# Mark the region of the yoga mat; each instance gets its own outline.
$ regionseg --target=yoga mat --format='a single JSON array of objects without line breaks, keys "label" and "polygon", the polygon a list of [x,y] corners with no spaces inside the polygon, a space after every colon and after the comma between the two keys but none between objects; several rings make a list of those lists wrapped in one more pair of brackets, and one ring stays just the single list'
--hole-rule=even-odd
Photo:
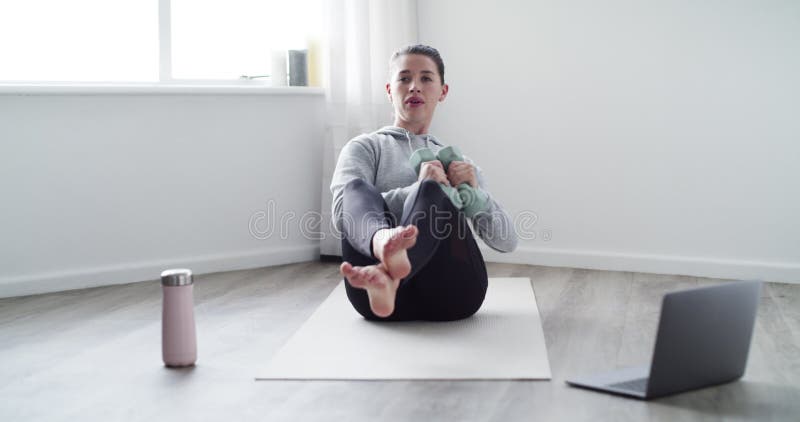
[{"label": "yoga mat", "polygon": [[468,319],[449,322],[368,322],[353,309],[346,296],[344,282],[340,283],[305,323],[276,354],[267,365],[259,370],[256,379],[335,380],[537,380],[550,379],[551,375],[542,328],[533,290],[528,278],[490,278],[486,298],[480,310]]}]

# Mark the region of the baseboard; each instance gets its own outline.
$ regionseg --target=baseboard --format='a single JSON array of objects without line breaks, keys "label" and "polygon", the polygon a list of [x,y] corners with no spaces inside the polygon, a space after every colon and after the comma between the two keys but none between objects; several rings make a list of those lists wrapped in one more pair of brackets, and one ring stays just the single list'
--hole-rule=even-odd
[{"label": "baseboard", "polygon": [[481,250],[487,262],[494,262],[590,269],[694,276],[727,279],[781,282],[800,284],[800,263],[789,263],[731,260],[711,258],[590,251],[520,247],[512,253],[500,253],[481,244]]},{"label": "baseboard", "polygon": [[[193,257],[131,263],[118,265],[0,278],[0,297],[12,297],[143,281],[156,281],[161,271],[167,268],[188,267],[196,274],[238,270],[316,260],[341,261],[340,257],[329,255],[321,255],[318,245],[299,245]],[[519,247],[516,251],[506,254],[497,252],[481,244],[481,250],[487,262],[494,262],[617,271],[683,275],[726,279],[757,280],[800,284],[800,264],[733,260],[675,256]]]},{"label": "baseboard", "polygon": [[0,278],[0,297],[12,297],[94,287],[143,281],[157,281],[162,270],[169,268],[191,268],[194,274],[204,274],[222,271],[230,271],[316,260],[320,257],[318,245],[311,244],[244,251],[210,255],[152,261],[137,262],[110,266],[87,268],[46,273]]}]

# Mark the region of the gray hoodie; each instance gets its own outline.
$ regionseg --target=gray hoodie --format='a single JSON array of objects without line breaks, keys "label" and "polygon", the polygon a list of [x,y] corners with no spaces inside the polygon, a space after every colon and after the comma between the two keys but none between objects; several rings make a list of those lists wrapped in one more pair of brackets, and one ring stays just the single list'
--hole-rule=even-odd
[{"label": "gray hoodie", "polygon": [[[431,149],[435,155],[443,146],[433,135],[416,135],[400,127],[386,126],[373,133],[360,135],[350,140],[341,150],[331,183],[333,218],[336,224],[337,230],[341,231],[342,196],[344,187],[350,180],[360,178],[373,185],[381,194],[398,223],[402,215],[404,202],[410,193],[418,184],[418,176],[410,165],[409,158],[414,150],[424,147]],[[481,169],[468,157],[464,155],[464,160],[475,166],[479,187],[489,195],[489,208],[473,217],[472,224],[479,237],[490,247],[501,252],[511,252],[516,248],[517,238],[512,222],[508,215],[487,191]]]}]

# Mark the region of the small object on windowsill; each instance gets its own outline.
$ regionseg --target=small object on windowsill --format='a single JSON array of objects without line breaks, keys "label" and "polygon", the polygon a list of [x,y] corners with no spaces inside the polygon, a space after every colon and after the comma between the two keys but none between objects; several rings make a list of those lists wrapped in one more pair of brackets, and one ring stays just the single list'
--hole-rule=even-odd
[{"label": "small object on windowsill", "polygon": [[289,86],[308,86],[308,73],[307,50],[288,50],[288,64]]},{"label": "small object on windowsill", "polygon": [[252,80],[258,78],[266,78],[271,76],[269,75],[262,75],[252,76],[246,75],[242,75],[238,78],[241,80]]}]

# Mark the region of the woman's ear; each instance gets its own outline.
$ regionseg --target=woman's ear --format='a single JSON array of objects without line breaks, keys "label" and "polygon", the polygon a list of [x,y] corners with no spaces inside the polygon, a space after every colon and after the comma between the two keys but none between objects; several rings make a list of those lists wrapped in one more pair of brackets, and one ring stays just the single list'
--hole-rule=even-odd
[{"label": "woman's ear", "polygon": [[391,87],[390,83],[387,82],[385,86],[385,87],[387,94],[388,97],[391,103],[392,100]]},{"label": "woman's ear", "polygon": [[445,99],[447,95],[449,90],[449,86],[446,84],[444,84],[442,88],[442,93],[439,98],[439,102],[443,102]]}]

